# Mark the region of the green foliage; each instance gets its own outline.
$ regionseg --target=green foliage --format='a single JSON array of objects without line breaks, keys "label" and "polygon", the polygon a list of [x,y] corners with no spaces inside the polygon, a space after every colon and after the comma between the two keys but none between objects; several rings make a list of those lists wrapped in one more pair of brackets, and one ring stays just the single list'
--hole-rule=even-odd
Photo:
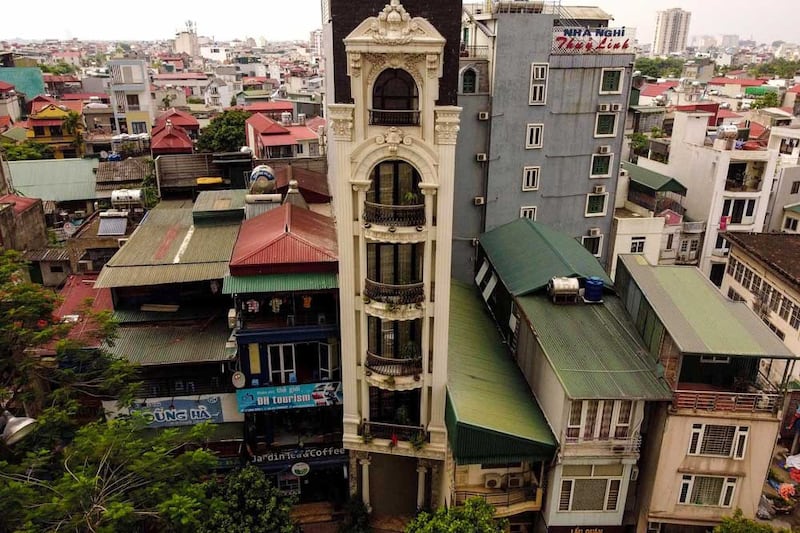
[{"label": "green foliage", "polygon": [[352,498],[346,504],[344,510],[344,516],[343,521],[339,529],[339,533],[369,533],[371,530],[369,523],[369,513],[363,501],[357,498]]},{"label": "green foliage", "polygon": [[199,97],[187,97],[187,103],[190,104],[204,104],[204,99]]},{"label": "green foliage", "polygon": [[762,63],[748,69],[748,73],[754,77],[769,76],[776,76],[779,78],[792,78],[797,71],[800,70],[800,60],[790,60],[779,58],[768,62]]},{"label": "green foliage", "polygon": [[53,159],[53,151],[49,146],[30,140],[26,140],[18,144],[12,142],[4,141],[0,141],[0,149],[4,154],[5,159],[10,161],[27,160]]},{"label": "green foliage", "polygon": [[53,65],[40,65],[41,72],[57,75],[61,75],[72,74],[77,72],[77,68],[73,65],[65,62],[60,61]]},{"label": "green foliage", "polygon": [[246,531],[250,533],[294,533],[295,527],[290,516],[290,510],[294,500],[284,496],[270,482],[262,470],[252,465],[248,466],[228,474],[221,484],[212,486],[211,495],[216,499],[215,507],[210,516],[200,526],[199,533],[215,533],[223,531]]},{"label": "green foliage", "polygon": [[656,78],[671,77],[680,77],[684,63],[684,59],[674,58],[656,58],[640,57],[635,62],[635,69],[641,72],[643,76]]},{"label": "green foliage", "polygon": [[643,133],[636,132],[629,135],[628,136],[630,143],[631,150],[634,154],[639,155],[646,155],[648,151],[649,147],[649,138]]},{"label": "green foliage", "polygon": [[30,451],[19,465],[0,464],[0,501],[17,500],[24,497],[25,502],[10,519],[6,515],[0,531],[78,531],[117,532],[140,531],[144,525],[159,531],[197,531],[202,521],[202,511],[207,508],[207,497],[201,481],[216,463],[213,454],[197,446],[208,437],[210,426],[206,424],[196,426],[188,433],[173,429],[154,431],[144,429],[147,423],[142,417],[91,423],[78,430],[73,441],[61,449]]},{"label": "green foliage", "polygon": [[507,520],[497,520],[493,518],[495,511],[494,507],[480,498],[470,498],[464,506],[438,509],[434,514],[422,512],[406,527],[406,533],[503,533],[507,526]]},{"label": "green foliage", "polygon": [[724,518],[721,523],[714,528],[713,533],[788,533],[788,530],[782,529],[774,529],[769,525],[744,518],[742,511],[737,508],[733,516]]},{"label": "green foliage", "polygon": [[143,192],[143,197],[146,208],[150,208],[155,207],[159,200],[158,195],[157,185],[155,180],[154,163],[151,158],[147,158],[146,161],[148,168],[146,175],[141,184],[141,188]]},{"label": "green foliage", "polygon": [[237,110],[230,110],[222,113],[213,119],[207,127],[201,130],[197,146],[200,151],[209,152],[230,152],[237,151],[246,143],[245,132],[245,121],[252,115],[248,112]]},{"label": "green foliage", "polygon": [[759,109],[771,107],[779,107],[779,100],[777,92],[768,92],[755,98],[755,101],[751,105],[751,109]]}]

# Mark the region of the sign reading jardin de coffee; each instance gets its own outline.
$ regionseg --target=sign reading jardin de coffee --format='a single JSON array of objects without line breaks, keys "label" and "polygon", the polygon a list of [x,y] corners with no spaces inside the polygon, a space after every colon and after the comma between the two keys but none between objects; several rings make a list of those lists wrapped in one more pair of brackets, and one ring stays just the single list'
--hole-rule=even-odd
[{"label": "sign reading jardin de coffee", "polygon": [[548,533],[623,533],[625,529],[623,526],[550,526],[548,529]]},{"label": "sign reading jardin de coffee", "polygon": [[142,404],[134,404],[129,411],[143,414],[151,427],[164,427],[190,425],[206,422],[220,423],[224,421],[220,396],[212,396],[202,399],[191,399],[147,400]]},{"label": "sign reading jardin de coffee", "polygon": [[633,46],[633,37],[625,27],[618,28],[554,27],[552,52],[558,54],[609,54],[634,53]]},{"label": "sign reading jardin de coffee", "polygon": [[237,404],[240,412],[249,412],[340,405],[343,400],[341,388],[341,382],[317,383],[246,389],[237,390]]},{"label": "sign reading jardin de coffee", "polygon": [[344,458],[346,453],[345,449],[340,447],[331,446],[322,448],[316,447],[297,448],[293,449],[277,451],[259,455],[252,456],[251,461],[254,463],[292,463],[303,462],[312,463],[318,460],[330,458]]}]

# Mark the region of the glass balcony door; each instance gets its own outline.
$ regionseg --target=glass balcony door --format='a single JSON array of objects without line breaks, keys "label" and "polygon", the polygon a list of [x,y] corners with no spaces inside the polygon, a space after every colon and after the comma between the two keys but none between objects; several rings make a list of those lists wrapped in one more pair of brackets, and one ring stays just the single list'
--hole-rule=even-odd
[{"label": "glass balcony door", "polygon": [[394,285],[405,285],[422,282],[423,247],[422,243],[409,244],[371,243],[367,245],[367,262],[368,278],[375,282]]},{"label": "glass balcony door", "polygon": [[297,383],[295,352],[295,344],[279,344],[269,346],[269,368],[271,383],[278,384]]}]

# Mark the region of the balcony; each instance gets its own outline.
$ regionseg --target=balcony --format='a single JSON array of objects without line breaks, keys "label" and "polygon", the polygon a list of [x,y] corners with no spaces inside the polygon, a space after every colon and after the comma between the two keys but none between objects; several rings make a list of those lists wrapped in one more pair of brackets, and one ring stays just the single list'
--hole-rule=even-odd
[{"label": "balcony", "polygon": [[366,441],[376,438],[382,439],[402,441],[414,441],[429,442],[430,436],[423,426],[407,425],[370,421],[364,420],[359,429],[359,434]]},{"label": "balcony", "polygon": [[391,227],[389,231],[398,226],[403,227],[422,227],[426,224],[425,213],[425,208],[424,204],[409,205],[392,205],[380,204],[366,201],[364,211],[364,221],[369,224],[374,224]]},{"label": "balcony", "polygon": [[386,376],[406,376],[418,374],[422,371],[422,357],[398,358],[384,357],[368,352],[367,357],[366,366],[371,370]]},{"label": "balcony", "polygon": [[777,414],[782,405],[782,394],[761,392],[757,393],[748,393],[686,390],[675,390],[673,402],[673,409],[688,409],[694,411],[722,411],[742,413],[748,413]]},{"label": "balcony", "polygon": [[637,434],[631,437],[600,439],[585,439],[567,436],[565,442],[564,455],[586,455],[587,453],[608,454],[635,454],[639,453],[641,444],[641,436]]},{"label": "balcony", "polygon": [[467,58],[484,59],[488,58],[489,52],[489,46],[480,46],[466,45],[462,44],[460,48],[459,56],[462,58]]},{"label": "balcony", "polygon": [[420,122],[420,111],[416,110],[395,110],[369,109],[369,125],[399,126],[419,126]]},{"label": "balcony", "polygon": [[467,490],[455,490],[455,505],[460,506],[465,504],[469,498],[480,498],[495,507],[495,518],[501,518],[524,512],[541,511],[543,490],[535,486],[501,489],[485,489],[481,487],[471,487]]},{"label": "balcony", "polygon": [[392,305],[410,305],[422,303],[425,298],[423,282],[403,284],[398,285],[381,283],[366,279],[365,284],[364,295],[368,298],[375,301]]},{"label": "balcony", "polygon": [[705,226],[706,224],[704,220],[699,222],[682,222],[681,233],[701,233],[705,231]]}]

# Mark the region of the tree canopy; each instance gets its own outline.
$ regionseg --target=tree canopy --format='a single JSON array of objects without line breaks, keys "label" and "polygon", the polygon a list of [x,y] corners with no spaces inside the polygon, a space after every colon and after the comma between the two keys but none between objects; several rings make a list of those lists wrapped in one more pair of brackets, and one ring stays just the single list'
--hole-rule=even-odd
[{"label": "tree canopy", "polygon": [[714,533],[788,533],[788,530],[780,529],[775,529],[768,524],[756,522],[756,521],[744,518],[742,511],[737,508],[732,516],[723,518],[722,522],[713,529]]},{"label": "tree canopy", "polygon": [[640,57],[635,62],[635,70],[640,71],[643,76],[656,78],[673,77],[678,77],[681,75],[684,63],[684,60],[679,58],[656,58]]},{"label": "tree canopy", "polygon": [[792,78],[798,70],[800,72],[800,60],[790,60],[779,58],[771,61],[756,65],[748,69],[749,74],[755,77],[768,76],[776,76],[779,78]]},{"label": "tree canopy", "polygon": [[507,520],[497,520],[493,518],[495,511],[494,507],[481,498],[470,498],[463,506],[447,508],[440,508],[433,514],[422,512],[411,522],[406,526],[406,533],[502,533],[506,530]]},{"label": "tree canopy", "polygon": [[0,150],[2,150],[6,159],[10,161],[27,160],[52,159],[54,157],[52,149],[47,145],[30,140],[26,140],[19,144],[4,141],[0,142]]},{"label": "tree canopy", "polygon": [[230,152],[237,151],[246,144],[245,127],[245,122],[252,114],[248,112],[239,110],[228,110],[215,117],[200,133],[197,146],[200,151],[211,152]]},{"label": "tree canopy", "polygon": [[778,107],[779,101],[778,94],[775,92],[768,92],[762,95],[757,96],[751,106],[752,109],[758,109],[772,107]]},{"label": "tree canopy", "polygon": [[72,74],[76,72],[78,68],[71,64],[61,61],[59,61],[53,65],[49,65],[45,64],[39,66],[42,72],[57,75],[61,75]]}]

